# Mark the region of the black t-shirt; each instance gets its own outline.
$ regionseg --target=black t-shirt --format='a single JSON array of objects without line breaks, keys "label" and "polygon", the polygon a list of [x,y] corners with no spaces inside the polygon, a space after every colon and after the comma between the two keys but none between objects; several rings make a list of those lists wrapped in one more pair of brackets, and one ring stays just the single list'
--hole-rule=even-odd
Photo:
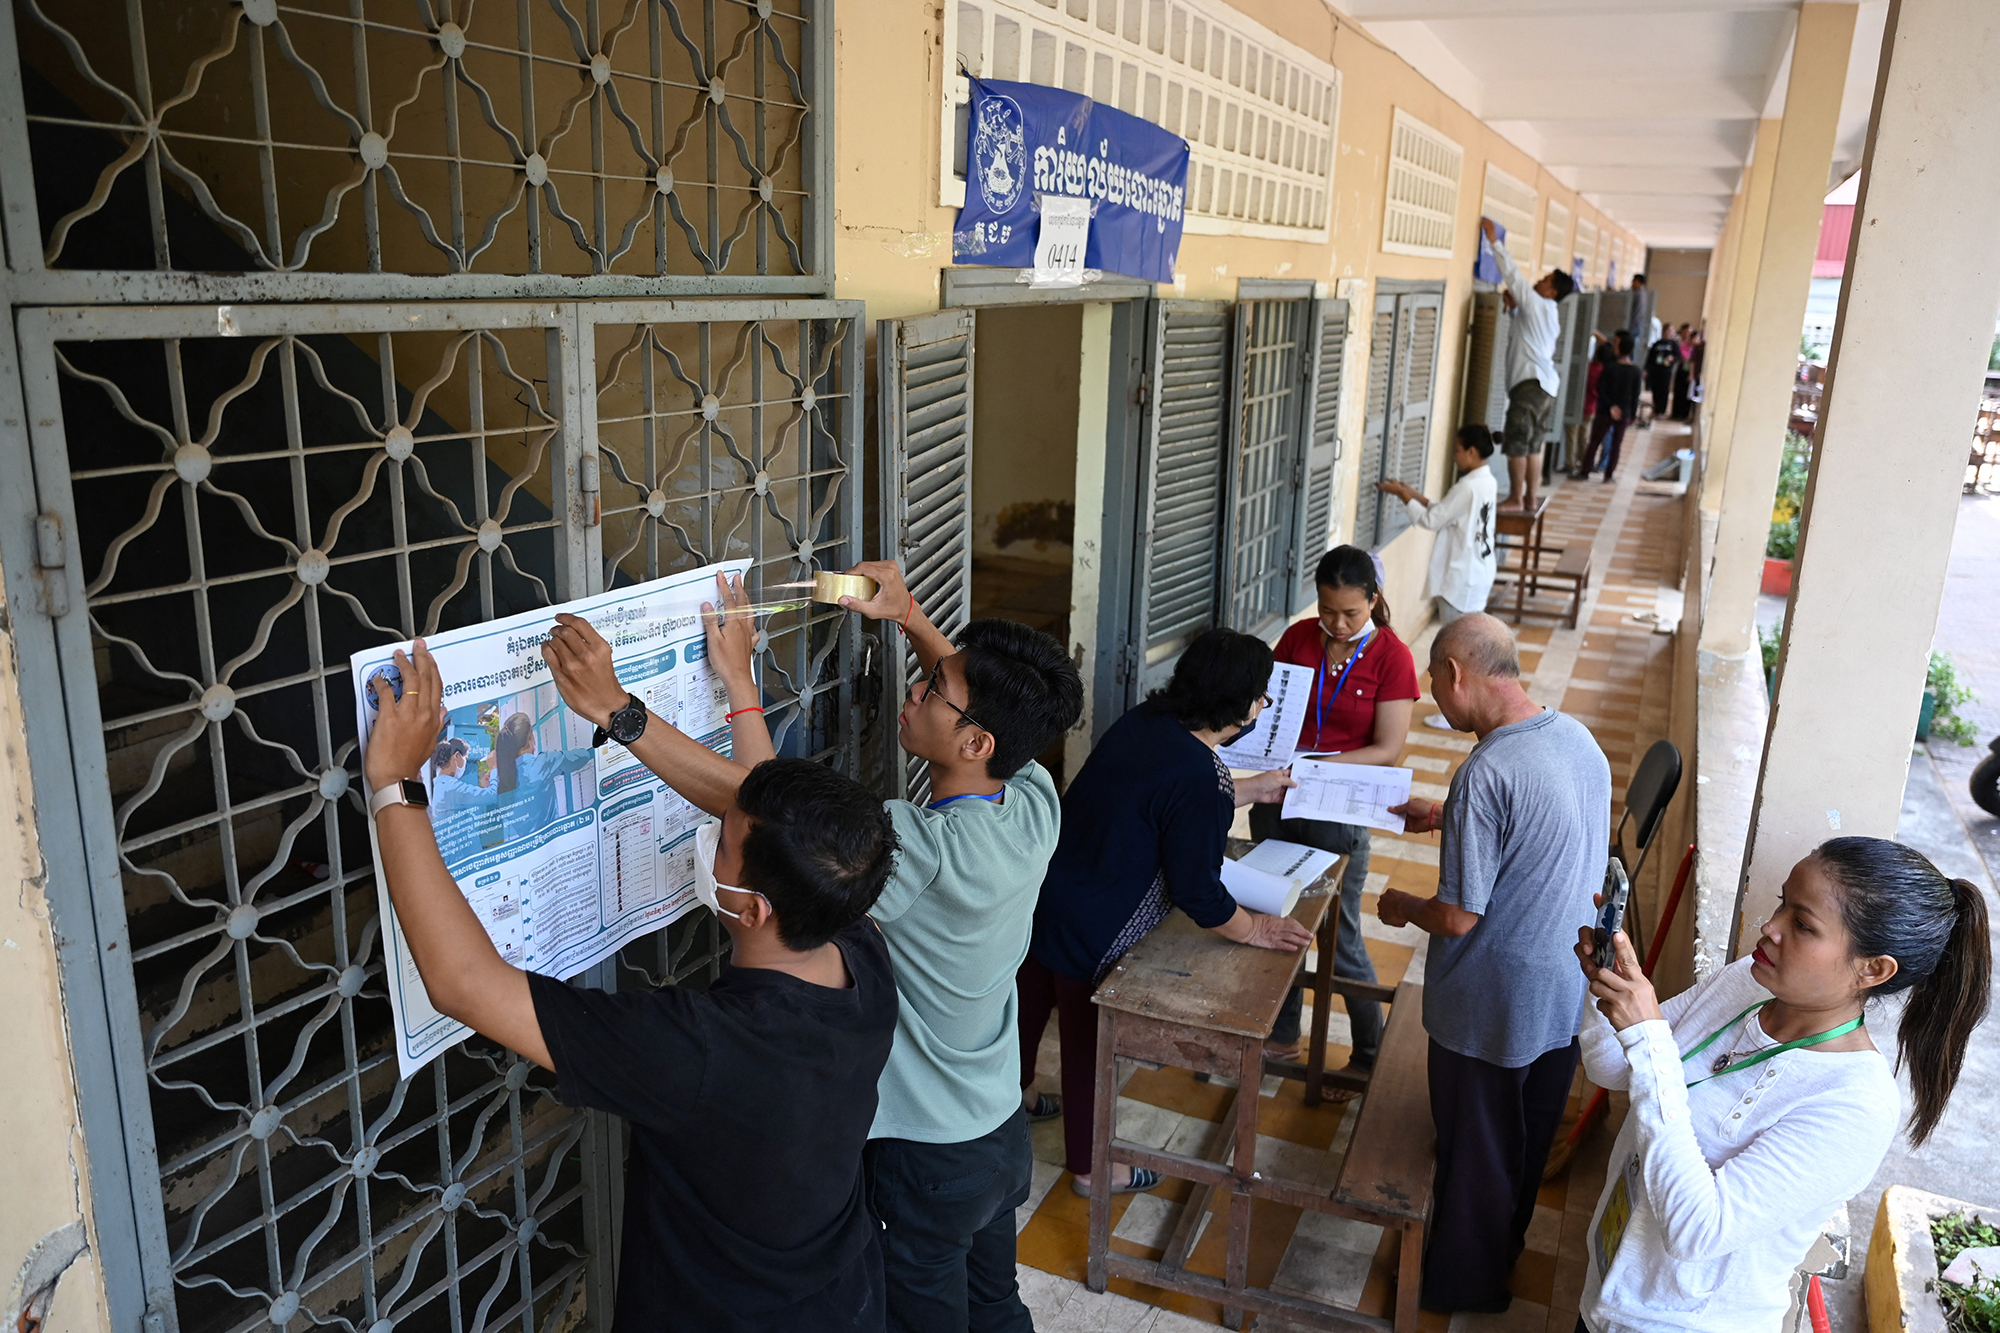
[{"label": "black t-shirt", "polygon": [[1641,386],[1640,370],[1628,362],[1621,361],[1606,366],[1600,376],[1598,381],[1596,417],[1608,420],[1614,405],[1622,410],[1624,422],[1630,423],[1635,418]]},{"label": "black t-shirt", "polygon": [[714,1333],[879,1330],[884,1326],[876,1223],[865,1206],[861,1155],[877,1106],[877,1083],[891,1048],[898,1004],[887,947],[876,925],[864,918],[835,937],[854,985],[832,990],[774,970],[728,967],[706,992],[680,987],[617,994],[582,989],[530,973],[536,1015],[557,1070],[563,1102],[624,1116],[631,1130],[615,1329],[635,1333],[686,1330]]},{"label": "black t-shirt", "polygon": [[1681,362],[1681,356],[1678,342],[1671,338],[1663,337],[1652,345],[1649,351],[1647,366],[1648,373],[1653,377],[1670,376]]}]

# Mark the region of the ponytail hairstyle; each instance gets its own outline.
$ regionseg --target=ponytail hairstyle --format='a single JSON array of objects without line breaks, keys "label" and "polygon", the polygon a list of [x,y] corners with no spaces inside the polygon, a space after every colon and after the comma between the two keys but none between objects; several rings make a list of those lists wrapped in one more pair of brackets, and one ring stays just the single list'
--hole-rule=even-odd
[{"label": "ponytail hairstyle", "polygon": [[517,783],[517,757],[530,748],[532,741],[532,722],[526,713],[511,714],[502,724],[496,738],[495,757],[498,772],[497,789],[501,794],[515,790]]},{"label": "ponytail hairstyle", "polygon": [[1898,1028],[1898,1066],[1908,1063],[1915,1103],[1908,1133],[1913,1146],[1920,1146],[1935,1129],[1960,1074],[1968,1038],[1988,1011],[1992,966],[1987,907],[1981,890],[1969,880],[1947,878],[1930,860],[1910,847],[1885,839],[1855,836],[1831,839],[1813,853],[1840,889],[1843,919],[1856,957],[1891,956],[1899,964],[1894,977],[1874,990],[1878,996],[1911,991]]},{"label": "ponytail hairstyle", "polygon": [[1324,588],[1359,588],[1371,598],[1373,605],[1371,617],[1378,629],[1390,625],[1390,610],[1382,591],[1382,575],[1374,557],[1361,548],[1351,545],[1343,545],[1331,549],[1320,560],[1315,571],[1315,585]]}]

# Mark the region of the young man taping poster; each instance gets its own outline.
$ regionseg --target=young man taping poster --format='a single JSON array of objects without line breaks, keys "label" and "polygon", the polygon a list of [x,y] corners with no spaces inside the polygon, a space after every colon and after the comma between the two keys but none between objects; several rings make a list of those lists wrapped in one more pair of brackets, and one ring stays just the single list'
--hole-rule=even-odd
[{"label": "young man taping poster", "polygon": [[[444,865],[414,776],[433,757],[444,718],[440,672],[421,639],[412,658],[397,651],[401,699],[386,679],[374,682],[379,710],[364,763],[385,878],[408,945],[436,1008],[557,1075],[563,1103],[617,1113],[631,1126],[615,1329],[627,1333],[680,1329],[740,1333],[877,1333],[885,1323],[880,1233],[863,1196],[862,1155],[895,1029],[897,1002],[886,941],[865,915],[882,890],[896,850],[895,834],[877,799],[850,779],[807,760],[766,758],[749,770],[652,717],[625,694],[582,713],[675,780],[678,791],[721,822],[698,830],[696,891],[731,937],[731,960],[706,992],[678,986],[619,994],[575,988],[507,964]],[[709,649],[743,670],[725,677],[734,698],[755,689],[748,675],[748,617],[726,625],[708,616]],[[614,683],[608,644],[579,617],[565,616],[567,648],[550,653],[575,668],[581,655]]]},{"label": "young man taping poster", "polygon": [[[905,633],[923,671],[898,716],[900,746],[929,764],[931,799],[924,807],[901,799],[882,803],[900,844],[895,869],[871,913],[887,940],[901,1003],[866,1154],[869,1202],[880,1223],[890,1328],[925,1333],[1033,1329],[1016,1287],[1014,1213],[1031,1188],[1032,1152],[1020,1095],[1015,974],[1027,952],[1035,905],[1060,826],[1054,782],[1034,758],[1082,712],[1081,676],[1056,639],[1007,620],[974,621],[953,643],[927,620],[893,562],[866,562],[849,571],[877,581],[875,597],[841,604]],[[725,627],[716,637],[711,658],[730,691],[733,763],[654,721],[630,749],[647,767],[691,800],[726,804],[741,766],[774,753],[750,676],[751,630],[740,583],[725,587]],[[545,647],[557,684],[570,708],[602,725],[627,703],[607,646],[581,619],[563,615]]]}]

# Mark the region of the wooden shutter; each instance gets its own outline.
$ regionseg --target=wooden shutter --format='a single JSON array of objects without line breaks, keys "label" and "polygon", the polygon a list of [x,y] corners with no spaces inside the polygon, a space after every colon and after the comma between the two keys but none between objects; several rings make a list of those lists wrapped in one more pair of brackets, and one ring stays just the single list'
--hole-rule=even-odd
[{"label": "wooden shutter", "polygon": [[1147,393],[1140,450],[1139,517],[1134,569],[1132,668],[1125,673],[1134,703],[1165,682],[1189,640],[1216,624],[1226,484],[1225,461],[1232,348],[1232,309],[1227,302],[1155,300],[1148,316]]},{"label": "wooden shutter", "polygon": [[[955,636],[969,621],[972,539],[972,462],[974,311],[956,309],[878,324],[879,443],[884,483],[884,551],[900,562],[908,586],[933,623],[947,636]],[[922,803],[929,794],[929,775],[925,762],[902,753],[889,765],[897,795]],[[886,645],[904,691],[913,683],[919,668],[902,635],[891,634]],[[883,700],[886,708],[899,706],[894,699]]]},{"label": "wooden shutter", "polygon": [[1510,341],[1514,333],[1512,316],[1506,311],[1500,291],[1474,293],[1464,395],[1459,424],[1485,424],[1498,435],[1504,424],[1508,396],[1507,361]]},{"label": "wooden shutter", "polygon": [[1391,380],[1396,360],[1397,309],[1398,297],[1393,293],[1377,293],[1370,328],[1370,349],[1362,446],[1358,466],[1358,487],[1354,544],[1373,550],[1381,544],[1379,537],[1385,498],[1374,484],[1387,475],[1383,467],[1389,452],[1385,445],[1392,412]]},{"label": "wooden shutter", "polygon": [[1314,571],[1320,558],[1330,546],[1338,461],[1342,452],[1339,415],[1348,341],[1349,306],[1346,300],[1316,301],[1311,327],[1313,332],[1302,435],[1306,444],[1302,483],[1298,489],[1298,551],[1293,610],[1301,610],[1315,601]]}]

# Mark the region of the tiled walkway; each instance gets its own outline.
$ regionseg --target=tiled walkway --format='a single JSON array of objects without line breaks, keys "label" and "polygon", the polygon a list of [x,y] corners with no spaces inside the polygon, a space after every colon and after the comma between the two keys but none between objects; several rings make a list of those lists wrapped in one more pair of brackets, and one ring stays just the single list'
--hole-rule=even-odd
[{"label": "tiled walkway", "polygon": [[[1665,731],[1671,636],[1655,632],[1652,616],[1679,569],[1681,499],[1667,487],[1638,481],[1642,466],[1686,444],[1686,429],[1668,424],[1631,440],[1618,484],[1565,483],[1551,500],[1545,540],[1593,545],[1594,584],[1577,631],[1533,622],[1519,631],[1523,672],[1536,699],[1557,705],[1589,726],[1610,759],[1616,804],[1638,755]],[[1060,1120],[1037,1126],[1035,1190],[1019,1214],[1018,1258],[1022,1291],[1042,1333],[1176,1333],[1220,1324],[1219,1306],[1119,1279],[1101,1296],[1084,1287],[1088,1209],[1063,1170]],[[1545,1186],[1515,1275],[1513,1308],[1499,1316],[1422,1316],[1425,1331],[1493,1330],[1571,1333],[1582,1286],[1585,1230],[1597,1198],[1622,1098],[1614,1098],[1613,1125],[1590,1136],[1563,1176]],[[1380,1228],[1256,1200],[1254,1204],[1249,1280],[1389,1317],[1393,1312],[1396,1241]],[[1122,1069],[1117,1134],[1133,1142],[1212,1156],[1216,1128],[1236,1092],[1220,1082],[1200,1083],[1184,1070]],[[1359,1103],[1305,1107],[1299,1083],[1265,1079],[1258,1166],[1332,1187]],[[1375,834],[1363,930],[1378,974],[1385,982],[1422,978],[1424,936],[1413,928],[1390,930],[1374,916],[1376,895],[1388,886],[1427,896],[1436,890],[1438,857],[1434,837]],[[1157,1191],[1114,1201],[1114,1248],[1158,1259],[1192,1186],[1170,1180]],[[1415,793],[1437,799],[1473,743],[1470,737],[1417,725],[1401,762],[1416,770]],[[1220,1276],[1226,1228],[1214,1217],[1189,1256],[1189,1268]],[[1053,1023],[1043,1042],[1039,1086],[1055,1093],[1059,1055]],[[1344,1012],[1329,1014],[1329,1067],[1345,1063],[1348,1037]],[[1419,719],[1434,711],[1427,696],[1416,705]],[[1428,634],[1416,643],[1420,667],[1428,650]]]}]

